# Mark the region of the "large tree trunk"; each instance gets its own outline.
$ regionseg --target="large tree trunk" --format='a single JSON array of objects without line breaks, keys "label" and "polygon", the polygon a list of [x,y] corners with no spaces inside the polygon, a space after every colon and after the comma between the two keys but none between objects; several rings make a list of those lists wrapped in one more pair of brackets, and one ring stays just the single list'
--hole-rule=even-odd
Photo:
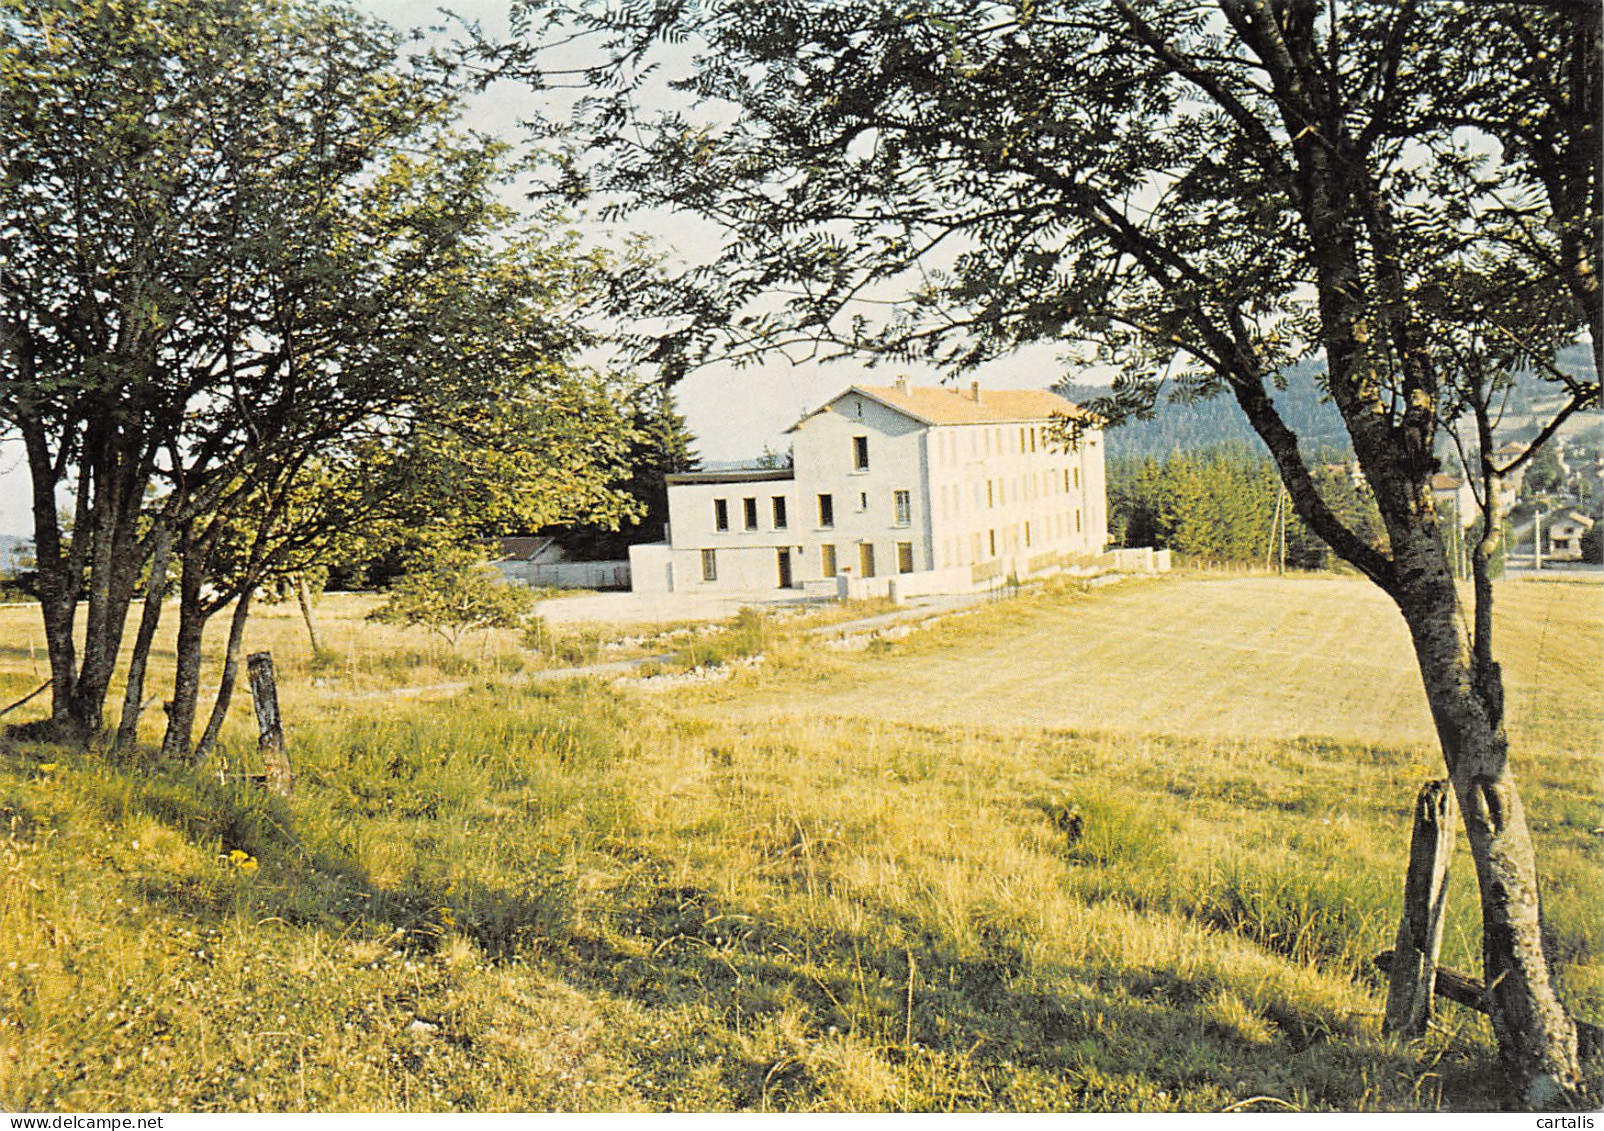
[{"label": "large tree trunk", "polygon": [[41,420],[24,416],[18,423],[25,443],[30,474],[40,604],[52,679],[52,725],[64,738],[72,722],[71,705],[77,678],[77,655],[73,632],[78,599],[82,586],[81,567],[72,559],[62,537],[55,492],[59,481]]},{"label": "large tree trunk", "polygon": [[1538,880],[1534,849],[1508,756],[1508,744],[1502,721],[1502,681],[1497,669],[1475,665],[1458,597],[1440,541],[1432,532],[1418,532],[1410,539],[1393,538],[1400,583],[1395,598],[1409,628],[1429,704],[1461,813],[1476,871],[1482,907],[1484,973],[1501,1060],[1511,1080],[1521,1083],[1526,1104],[1549,1107],[1575,1095],[1580,1083],[1575,1026],[1553,988],[1543,950]]},{"label": "large tree trunk", "polygon": [[163,757],[184,758],[190,754],[198,701],[204,632],[209,615],[200,594],[204,571],[191,553],[183,553],[180,580],[180,615],[176,645],[176,664],[172,699],[168,708],[168,721],[162,747]]},{"label": "large tree trunk", "polygon": [[172,533],[164,520],[154,533],[154,545],[142,614],[130,661],[121,716],[115,742],[117,748],[131,747],[137,740],[138,723],[143,709],[144,683],[149,654],[160,620],[168,583],[167,573],[171,555]]},{"label": "large tree trunk", "polygon": [[138,525],[144,493],[150,482],[153,456],[142,435],[115,424],[91,429],[99,447],[88,470],[92,490],[90,528],[87,532],[75,531],[75,537],[88,537],[90,573],[81,666],[70,706],[73,717],[90,732],[98,732],[140,572],[155,540],[139,538]]},{"label": "large tree trunk", "polygon": [[231,619],[220,683],[212,712],[195,753],[196,762],[204,761],[214,748],[230,704],[237,677],[244,631],[248,618],[252,592],[248,588],[237,600]]}]

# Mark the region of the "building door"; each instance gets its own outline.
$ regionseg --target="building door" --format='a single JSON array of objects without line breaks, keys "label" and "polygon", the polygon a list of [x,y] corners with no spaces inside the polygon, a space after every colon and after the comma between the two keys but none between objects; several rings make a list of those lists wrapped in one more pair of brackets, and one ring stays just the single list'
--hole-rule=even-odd
[{"label": "building door", "polygon": [[782,589],[789,589],[793,585],[791,551],[787,548],[782,548],[777,551],[778,581],[778,587]]},{"label": "building door", "polygon": [[859,543],[860,571],[860,576],[866,578],[875,576],[875,560],[873,543]]}]

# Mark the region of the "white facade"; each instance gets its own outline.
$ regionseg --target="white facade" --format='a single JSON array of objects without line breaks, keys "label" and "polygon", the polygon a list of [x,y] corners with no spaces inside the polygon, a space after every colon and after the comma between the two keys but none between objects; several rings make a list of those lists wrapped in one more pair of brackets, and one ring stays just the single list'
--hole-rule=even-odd
[{"label": "white facade", "polygon": [[680,592],[754,592],[807,588],[833,589],[840,579],[903,577],[906,589],[960,589],[1029,574],[1102,552],[1108,540],[1103,442],[1099,429],[1087,427],[1072,450],[1052,438],[1054,418],[1082,416],[1074,404],[1045,391],[911,388],[899,382],[895,387],[851,387],[793,427],[793,467],[787,470],[692,474],[669,477],[669,540],[666,546],[634,547],[636,586]]}]

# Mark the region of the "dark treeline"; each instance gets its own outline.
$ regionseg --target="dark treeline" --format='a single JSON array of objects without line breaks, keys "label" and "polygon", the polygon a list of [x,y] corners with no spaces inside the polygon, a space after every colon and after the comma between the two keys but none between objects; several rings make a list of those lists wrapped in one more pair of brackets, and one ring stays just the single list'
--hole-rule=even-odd
[{"label": "dark treeline", "polygon": [[[1175,452],[1165,457],[1116,455],[1109,462],[1108,481],[1111,538],[1118,544],[1167,548],[1197,559],[1217,562],[1278,564],[1297,569],[1333,569],[1340,559],[1300,520],[1282,497],[1282,486],[1269,457],[1243,443],[1227,443],[1200,450]],[[1385,538],[1373,498],[1362,483],[1356,483],[1345,460],[1336,458],[1314,469],[1315,482],[1333,510],[1354,530],[1379,547]]]}]

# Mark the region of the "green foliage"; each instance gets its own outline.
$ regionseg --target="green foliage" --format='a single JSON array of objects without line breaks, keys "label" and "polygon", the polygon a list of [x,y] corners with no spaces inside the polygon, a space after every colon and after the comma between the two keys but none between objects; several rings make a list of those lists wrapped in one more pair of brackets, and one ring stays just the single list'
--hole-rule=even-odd
[{"label": "green foliage", "polygon": [[[1166,547],[1200,560],[1265,565],[1281,561],[1281,538],[1275,535],[1278,506],[1284,523],[1285,563],[1293,569],[1330,569],[1338,558],[1301,520],[1284,499],[1281,482],[1270,460],[1238,444],[1174,453],[1162,460],[1122,458],[1110,460],[1108,474],[1111,534],[1126,545]],[[1355,483],[1347,461],[1318,467],[1313,480],[1330,508],[1366,540],[1381,546],[1384,536],[1373,498],[1362,484]]]},{"label": "green foliage", "polygon": [[697,459],[692,447],[694,441],[682,416],[674,408],[670,394],[660,385],[637,390],[627,407],[628,448],[616,458],[622,471],[618,489],[633,502],[633,511],[615,511],[547,528],[571,555],[584,560],[620,560],[627,557],[630,544],[661,541],[668,516],[666,475],[696,470]]},{"label": "green foliage", "polygon": [[479,550],[462,547],[442,547],[391,586],[386,601],[369,615],[369,619],[382,623],[423,627],[445,639],[455,648],[463,632],[519,627],[538,599],[532,590],[506,582]]},{"label": "green foliage", "polygon": [[1566,481],[1565,471],[1556,446],[1550,442],[1538,449],[1527,466],[1522,483],[1521,493],[1524,498],[1536,498],[1552,494],[1563,489]]},{"label": "green foliage", "polygon": [[[406,53],[398,33],[352,9],[318,0],[73,2],[0,0],[0,117],[8,124],[0,219],[7,316],[0,328],[0,423],[28,435],[36,496],[78,491],[72,530],[42,511],[36,538],[57,709],[98,727],[125,613],[145,563],[170,536],[181,579],[184,661],[170,717],[179,730],[193,717],[195,642],[206,619],[237,597],[394,546],[585,517],[611,523],[633,512],[616,485],[631,432],[606,378],[569,362],[586,340],[571,314],[600,266],[547,216],[525,223],[499,197],[512,166],[507,146],[458,131],[459,93],[442,70]],[[80,671],[69,646],[80,595],[90,603]]]}]

